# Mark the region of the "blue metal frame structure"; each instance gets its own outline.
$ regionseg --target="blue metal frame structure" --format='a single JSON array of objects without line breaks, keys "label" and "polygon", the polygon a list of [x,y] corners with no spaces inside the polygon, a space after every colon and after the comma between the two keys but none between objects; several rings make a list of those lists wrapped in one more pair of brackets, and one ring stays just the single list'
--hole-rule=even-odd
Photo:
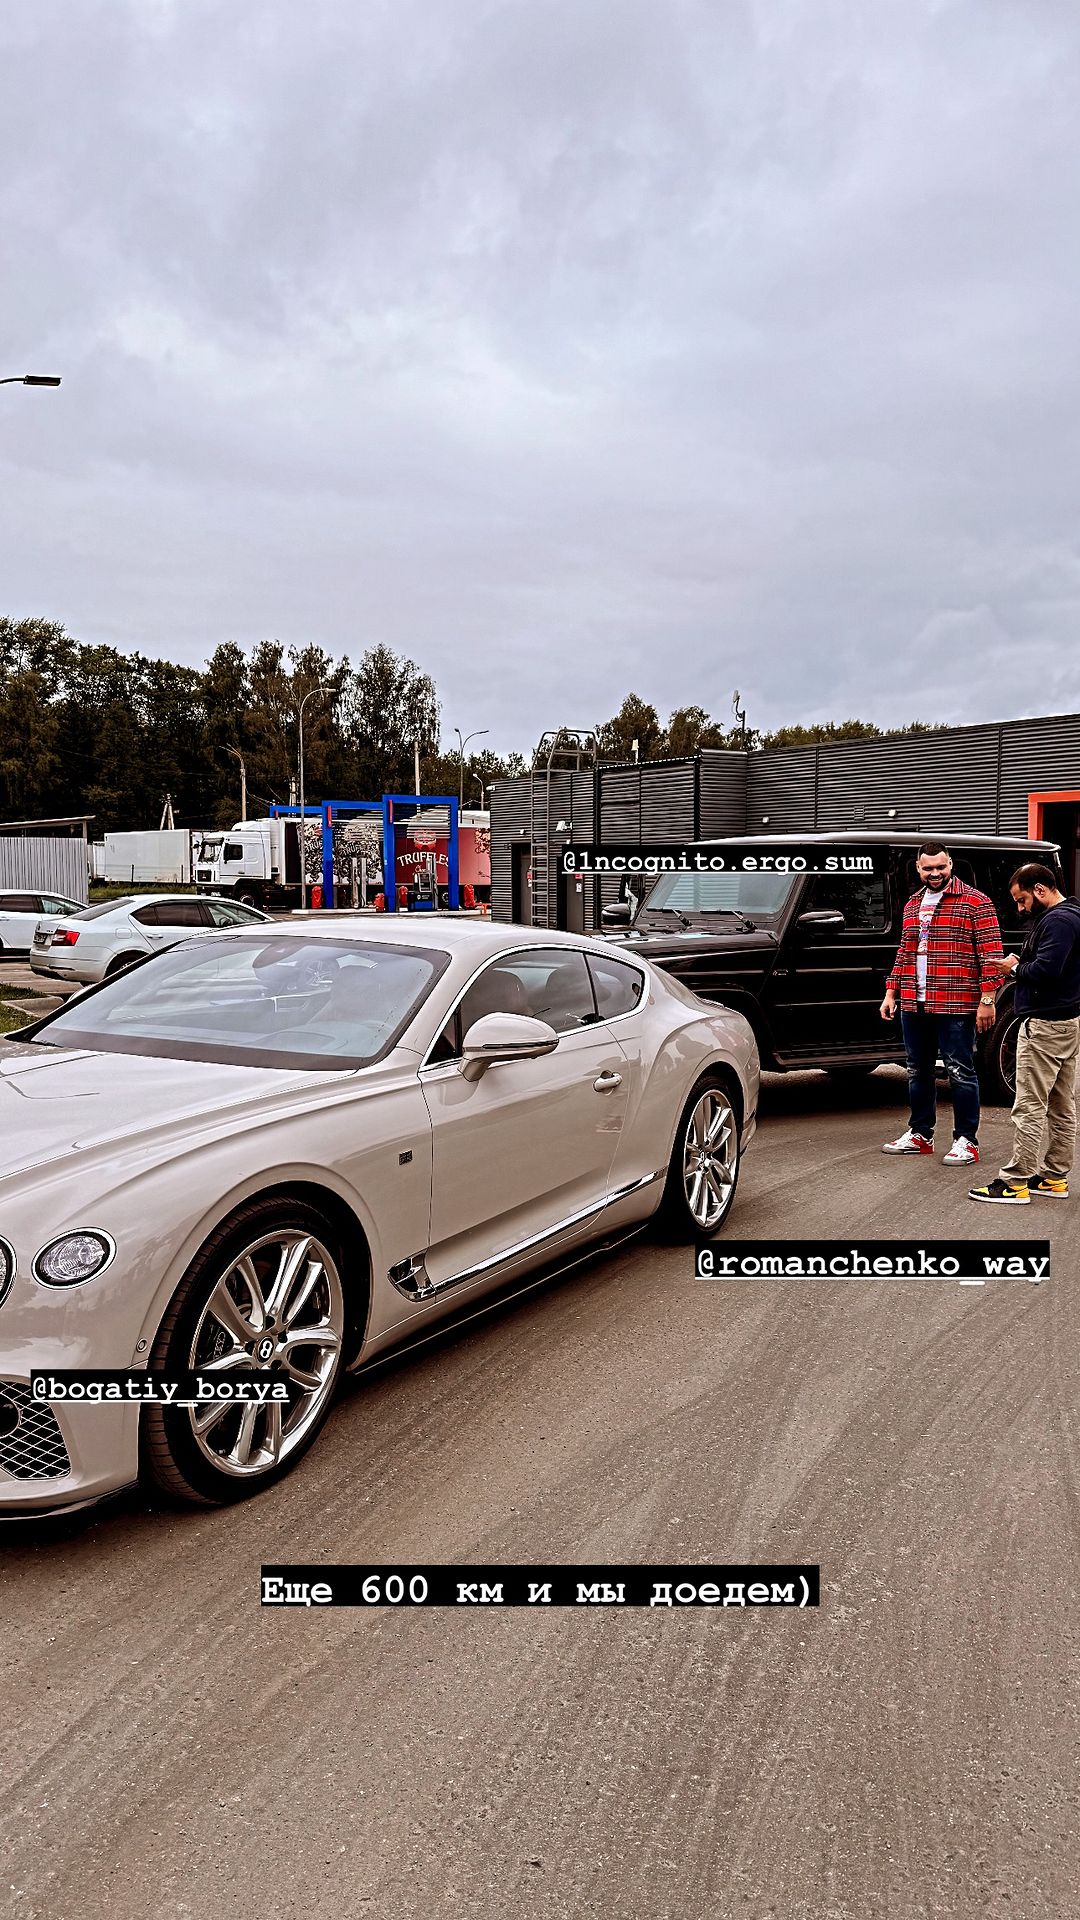
[{"label": "blue metal frame structure", "polygon": [[384,857],[383,866],[387,911],[397,911],[396,882],[395,807],[406,806],[414,809],[443,806],[448,809],[448,905],[451,910],[459,909],[459,846],[458,799],[453,796],[430,796],[411,794],[386,794],[382,800]]},{"label": "blue metal frame structure", "polygon": [[[304,817],[322,817],[323,905],[328,908],[334,907],[333,844],[333,820],[336,815],[364,812],[382,813],[382,824],[384,889],[387,911],[397,912],[396,879],[395,806],[404,806],[414,811],[439,806],[448,808],[448,906],[455,911],[460,907],[459,872],[459,803],[455,796],[388,794],[380,801],[323,801],[320,805],[305,806]],[[298,805],[271,805],[269,817],[296,817],[301,813]]]}]

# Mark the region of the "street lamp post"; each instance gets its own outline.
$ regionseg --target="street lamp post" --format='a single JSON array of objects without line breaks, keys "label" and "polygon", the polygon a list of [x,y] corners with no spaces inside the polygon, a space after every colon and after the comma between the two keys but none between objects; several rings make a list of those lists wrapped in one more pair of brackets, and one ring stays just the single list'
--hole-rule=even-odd
[{"label": "street lamp post", "polygon": [[299,837],[301,860],[302,911],[306,911],[307,901],[306,862],[306,828],[303,739],[303,709],[309,699],[319,694],[334,693],[334,688],[324,684],[311,689],[301,700],[298,713],[299,727],[299,792],[300,822]]},{"label": "street lamp post", "polygon": [[489,729],[478,730],[462,739],[461,730],[455,727],[454,729],[459,741],[459,808],[463,803],[464,765],[464,749],[472,738],[480,737],[488,733]]},{"label": "street lamp post", "polygon": [[61,377],[26,374],[22,376],[9,376],[0,378],[0,384],[12,384],[16,383],[31,386],[57,388],[61,383]]}]

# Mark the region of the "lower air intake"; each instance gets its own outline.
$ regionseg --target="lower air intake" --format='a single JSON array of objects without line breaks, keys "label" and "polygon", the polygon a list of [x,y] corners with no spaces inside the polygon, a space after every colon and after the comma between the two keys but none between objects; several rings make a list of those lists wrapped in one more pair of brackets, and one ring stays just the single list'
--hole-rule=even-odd
[{"label": "lower air intake", "polygon": [[0,1476],[18,1480],[51,1479],[66,1476],[71,1470],[70,1459],[58,1424],[49,1404],[32,1399],[28,1384],[0,1380]]}]

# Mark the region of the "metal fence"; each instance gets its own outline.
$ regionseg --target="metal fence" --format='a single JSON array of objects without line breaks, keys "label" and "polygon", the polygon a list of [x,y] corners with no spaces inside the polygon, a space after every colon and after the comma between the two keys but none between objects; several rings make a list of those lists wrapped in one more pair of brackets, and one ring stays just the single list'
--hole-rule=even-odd
[{"label": "metal fence", "polygon": [[83,904],[87,904],[89,883],[86,848],[83,838],[39,837],[0,833],[0,888],[55,893]]}]

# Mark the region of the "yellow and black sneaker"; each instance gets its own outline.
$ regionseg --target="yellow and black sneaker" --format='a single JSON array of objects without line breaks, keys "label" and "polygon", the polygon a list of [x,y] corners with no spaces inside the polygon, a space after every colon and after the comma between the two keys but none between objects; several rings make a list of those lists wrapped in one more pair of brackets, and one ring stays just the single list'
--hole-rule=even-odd
[{"label": "yellow and black sneaker", "polygon": [[1069,1198],[1068,1178],[1040,1174],[1032,1177],[1028,1184],[1029,1191],[1032,1195],[1036,1194],[1065,1199]]},{"label": "yellow and black sneaker", "polygon": [[1030,1196],[1027,1184],[1012,1184],[999,1177],[991,1181],[988,1185],[969,1189],[969,1198],[976,1201],[1015,1205],[1030,1205]]}]

